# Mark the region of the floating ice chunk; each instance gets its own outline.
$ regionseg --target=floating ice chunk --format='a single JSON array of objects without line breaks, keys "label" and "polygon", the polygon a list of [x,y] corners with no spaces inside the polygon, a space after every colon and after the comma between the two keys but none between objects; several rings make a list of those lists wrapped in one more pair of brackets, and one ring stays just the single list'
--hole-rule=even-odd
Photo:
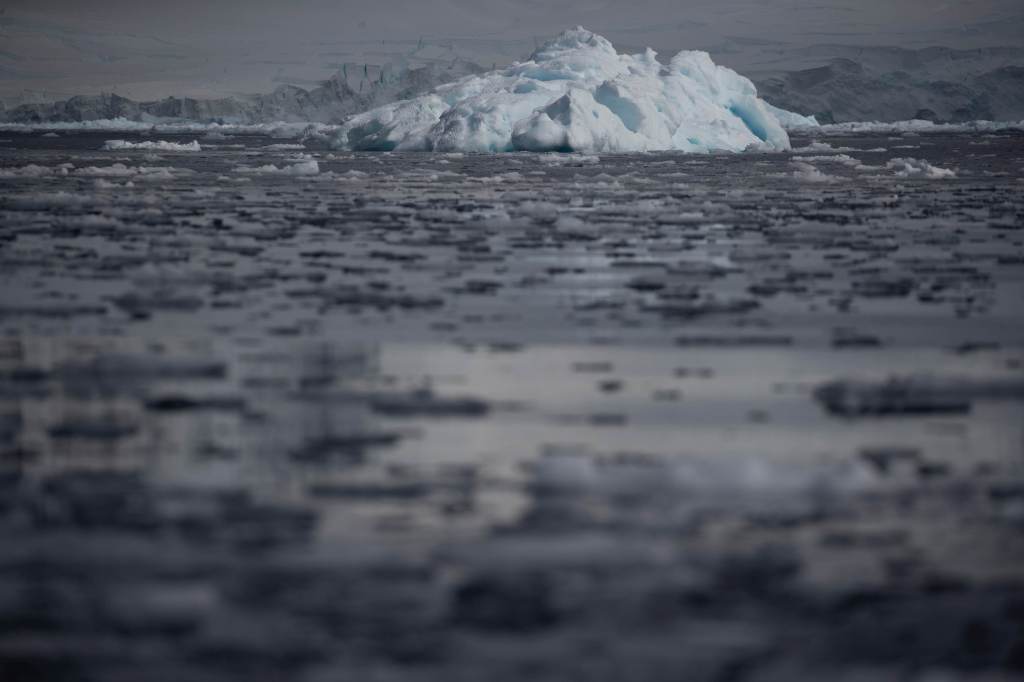
[{"label": "floating ice chunk", "polygon": [[312,160],[307,160],[282,168],[282,173],[290,175],[317,175],[320,171],[317,160]]},{"label": "floating ice chunk", "polygon": [[122,177],[131,176],[137,174],[137,169],[129,167],[121,163],[116,163],[109,166],[102,167],[92,166],[85,167],[77,169],[77,173],[81,175],[96,177]]},{"label": "floating ice chunk", "polygon": [[805,146],[791,149],[793,154],[808,154],[831,153],[841,151],[839,150],[845,151],[852,150],[849,148],[836,148],[826,142],[814,141]]},{"label": "floating ice chunk", "polygon": [[102,148],[105,150],[145,150],[189,152],[196,151],[201,151],[201,147],[198,141],[193,140],[192,142],[184,144],[160,140],[161,141],[151,141],[133,142],[117,139],[115,140],[107,140]]},{"label": "floating ice chunk", "polygon": [[825,490],[837,495],[854,494],[870,489],[877,481],[865,467],[839,462],[821,462],[813,465],[791,462],[771,462],[755,456],[736,456],[724,458],[670,457],[651,455],[624,455],[597,457],[583,450],[555,449],[544,452],[532,466],[531,492],[536,496],[591,496],[630,499],[640,503],[667,499],[683,504],[720,504],[722,499],[730,499],[729,504],[766,504],[769,510],[782,498],[816,498]]},{"label": "floating ice chunk", "polygon": [[852,167],[860,166],[860,161],[846,154],[835,154],[833,155],[810,155],[801,157],[800,162],[815,163],[821,162],[830,163],[836,163]]},{"label": "floating ice chunk", "polygon": [[35,123],[6,123],[0,124],[0,129],[8,131],[63,131],[96,130],[140,131],[147,131],[153,128],[152,124],[133,121],[123,117],[111,119],[105,119],[84,121]]},{"label": "floating ice chunk", "polygon": [[973,400],[1024,400],[1024,381],[1017,379],[996,379],[934,376],[926,375],[891,376],[880,381],[844,379],[831,381],[816,387],[814,395],[830,414],[847,416],[906,415],[951,412],[956,413],[970,411]]},{"label": "floating ice chunk", "polygon": [[894,171],[898,177],[913,178],[942,179],[951,178],[956,178],[956,172],[952,170],[937,167],[924,160],[911,158],[896,158],[889,161],[885,166]]},{"label": "floating ice chunk", "polygon": [[567,154],[550,154],[543,156],[537,158],[538,162],[548,165],[566,165],[585,164],[600,163],[600,157],[596,155],[591,155],[575,153],[569,153]]},{"label": "floating ice chunk", "polygon": [[165,167],[143,166],[127,166],[121,163],[115,163],[109,166],[91,166],[75,169],[73,173],[80,176],[106,178],[133,178],[149,180],[170,180],[175,177],[175,173],[182,174],[190,174],[191,171],[184,169],[174,169]]},{"label": "floating ice chunk", "polygon": [[235,172],[260,175],[283,175],[302,176],[317,175],[320,171],[319,166],[317,161],[311,159],[281,167],[270,164],[257,167],[237,167]]},{"label": "floating ice chunk", "polygon": [[[288,122],[282,121],[251,124],[230,124],[172,121],[160,122],[142,122],[121,118],[84,121],[36,123],[0,123],[0,132],[91,131],[102,131],[114,133],[137,132],[157,134],[190,134],[203,135],[206,140],[226,140],[228,135],[265,135],[277,138],[320,139],[350,135],[352,118],[344,126],[314,122]],[[1008,131],[1024,131],[1024,121],[971,121],[959,123],[937,123],[919,120],[888,122],[855,122],[817,125],[810,116],[808,125],[792,125],[791,119],[781,120],[777,109],[760,99],[758,101],[773,119],[786,130],[797,130],[802,134],[839,136],[877,133],[884,134],[952,133],[967,132],[990,133]],[[447,109],[442,100],[437,103],[442,113]],[[446,85],[448,90],[460,85],[460,81]],[[545,86],[549,92],[558,85],[549,83]],[[552,95],[552,99],[565,93],[556,91]],[[736,79],[747,80],[735,73]],[[442,92],[444,86],[434,92]],[[392,148],[393,142],[385,148]],[[483,77],[470,78],[478,80]]]},{"label": "floating ice chunk", "polygon": [[827,135],[858,135],[868,133],[897,134],[978,132],[1024,131],[1024,121],[986,121],[982,120],[957,123],[936,123],[925,120],[909,120],[890,122],[852,122],[822,125],[808,128],[802,128],[800,132]]},{"label": "floating ice chunk", "polygon": [[827,153],[832,154],[844,152],[875,153],[883,153],[887,149],[879,147],[867,149],[859,149],[851,147],[834,147],[826,142],[814,141],[806,146],[792,149],[792,154],[820,154]]},{"label": "floating ice chunk", "polygon": [[342,180],[355,180],[364,178],[368,176],[367,172],[352,169],[338,175],[338,178]]},{"label": "floating ice chunk", "polygon": [[765,109],[777,119],[784,129],[790,130],[819,127],[819,123],[814,116],[806,116],[779,108],[767,102],[764,102]]},{"label": "floating ice chunk", "polygon": [[223,139],[225,134],[240,135],[266,135],[277,138],[297,138],[322,137],[337,130],[338,126],[320,123],[298,122],[275,122],[251,124],[231,124],[184,122],[141,122],[120,118],[69,122],[35,123],[0,123],[0,131],[22,132],[31,131],[95,131],[118,132],[141,132],[159,134],[205,134],[208,139]]},{"label": "floating ice chunk", "polygon": [[47,210],[56,206],[71,207],[87,206],[95,203],[95,196],[91,194],[74,194],[63,191],[52,193],[41,193],[26,195],[2,197],[2,202],[5,209],[20,210]]},{"label": "floating ice chunk", "polygon": [[527,61],[444,85],[423,96],[386,105],[350,118],[337,132],[333,142],[337,148],[370,151],[404,150],[467,151],[593,151],[610,152],[676,149],[693,152],[740,151],[750,148],[777,150],[789,148],[789,137],[778,120],[777,110],[758,98],[752,82],[731,70],[714,64],[706,52],[682,51],[666,65],[659,62],[653,49],[637,55],[619,55],[608,40],[579,27],[566,31],[534,53]]},{"label": "floating ice chunk", "polygon": [[838,177],[826,174],[812,164],[802,161],[793,161],[793,165],[796,169],[790,174],[799,181],[810,183],[830,183],[836,181]]},{"label": "floating ice chunk", "polygon": [[101,178],[94,181],[94,187],[98,189],[122,189],[135,187],[134,183],[130,180],[123,183],[118,183],[105,180]]},{"label": "floating ice chunk", "polygon": [[34,164],[29,164],[25,166],[19,167],[0,168],[0,178],[34,178],[47,177],[57,175],[67,175],[67,169],[63,167],[54,167],[42,166]]}]

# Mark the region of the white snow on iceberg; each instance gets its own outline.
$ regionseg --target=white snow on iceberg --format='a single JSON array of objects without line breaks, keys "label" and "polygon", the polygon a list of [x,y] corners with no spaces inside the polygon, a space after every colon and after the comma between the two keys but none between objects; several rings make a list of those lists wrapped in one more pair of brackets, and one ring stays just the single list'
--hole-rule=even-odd
[{"label": "white snow on iceberg", "polygon": [[659,150],[679,150],[691,152],[740,151],[751,148],[785,151],[791,145],[778,116],[797,117],[777,109],[760,100],[751,81],[731,70],[714,64],[706,52],[682,51],[666,65],[659,62],[653,49],[638,55],[619,55],[607,39],[579,27],[567,31],[535,52],[528,61],[440,86],[428,94],[382,106],[351,118],[336,132],[335,146],[350,150],[524,151],[582,151],[615,152]]}]

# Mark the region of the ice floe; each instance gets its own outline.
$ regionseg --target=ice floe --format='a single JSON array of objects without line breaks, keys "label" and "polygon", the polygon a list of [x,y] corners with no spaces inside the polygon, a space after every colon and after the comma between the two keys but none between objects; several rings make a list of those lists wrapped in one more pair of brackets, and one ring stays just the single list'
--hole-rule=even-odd
[{"label": "ice floe", "polygon": [[163,140],[155,141],[129,142],[131,141],[116,139],[105,141],[103,148],[105,150],[138,150],[184,152],[201,151],[201,147],[197,140],[187,143],[177,143]]},{"label": "ice floe", "polygon": [[127,166],[121,163],[116,163],[109,166],[91,166],[79,168],[72,171],[75,175],[91,177],[108,178],[114,177],[119,178],[135,178],[151,180],[172,180],[176,174],[191,174],[188,169],[174,169],[166,167],[140,166]]},{"label": "ice floe", "polygon": [[76,167],[70,163],[65,163],[51,167],[41,166],[34,164],[18,167],[0,168],[0,178],[11,179],[30,179],[52,177],[74,176],[100,178],[136,178],[158,180],[172,180],[176,175],[191,174],[190,170],[179,168],[152,166],[128,166],[119,162],[106,166],[94,166]]},{"label": "ice floe", "polygon": [[831,155],[809,155],[801,157],[799,161],[807,163],[836,163],[852,167],[856,167],[860,165],[860,161],[846,154],[833,154]]},{"label": "ice floe", "polygon": [[274,138],[292,139],[329,134],[339,126],[313,122],[273,122],[253,124],[228,124],[195,122],[176,120],[152,121],[135,121],[120,117],[112,119],[66,122],[26,123],[0,123],[0,131],[7,132],[79,131],[156,134],[201,134],[209,140],[225,139],[230,135],[263,135]]},{"label": "ice floe", "polygon": [[835,147],[826,142],[814,141],[805,146],[793,148],[792,154],[811,154],[834,153],[849,152],[872,153],[883,153],[887,149],[878,147],[867,149],[861,149],[845,146]]},{"label": "ice floe", "polygon": [[292,164],[279,167],[272,164],[268,164],[257,167],[248,167],[242,166],[235,168],[236,172],[258,175],[290,175],[294,176],[317,175],[320,171],[318,161],[311,159],[307,159]]},{"label": "ice floe", "polygon": [[887,134],[942,133],[952,133],[975,132],[982,133],[1024,130],[1024,121],[990,121],[982,120],[953,123],[935,123],[930,120],[916,120],[884,122],[873,121],[867,122],[850,122],[833,124],[813,125],[786,125],[788,130],[800,130],[800,132],[821,135],[855,135],[875,133]]},{"label": "ice floe", "polygon": [[832,183],[840,178],[825,173],[810,163],[803,161],[792,161],[793,169],[791,176],[801,182],[810,183]]},{"label": "ice floe", "polygon": [[10,179],[15,178],[33,178],[48,177],[58,175],[67,175],[67,169],[60,167],[41,166],[36,164],[28,164],[27,166],[0,168],[0,178]]},{"label": "ice floe", "polygon": [[924,160],[906,157],[908,158],[896,158],[889,161],[885,166],[889,169],[895,171],[895,175],[899,177],[914,178],[940,179],[955,178],[957,173],[950,169],[946,169],[935,166]]}]

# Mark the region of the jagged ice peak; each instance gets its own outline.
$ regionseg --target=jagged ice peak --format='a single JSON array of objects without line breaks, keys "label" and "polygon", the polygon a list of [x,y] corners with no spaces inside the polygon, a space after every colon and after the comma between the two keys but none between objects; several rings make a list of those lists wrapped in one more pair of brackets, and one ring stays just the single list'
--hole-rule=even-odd
[{"label": "jagged ice peak", "polygon": [[620,55],[608,40],[579,26],[565,31],[535,51],[528,59],[497,70],[445,84],[420,97],[391,103],[350,118],[335,136],[336,147],[354,150],[485,151],[584,151],[613,152],[667,150],[697,152],[789,149],[789,139],[780,122],[813,124],[813,120],[775,108],[758,98],[752,81],[713,62],[705,51],[681,51],[664,65],[650,48],[640,55]]}]

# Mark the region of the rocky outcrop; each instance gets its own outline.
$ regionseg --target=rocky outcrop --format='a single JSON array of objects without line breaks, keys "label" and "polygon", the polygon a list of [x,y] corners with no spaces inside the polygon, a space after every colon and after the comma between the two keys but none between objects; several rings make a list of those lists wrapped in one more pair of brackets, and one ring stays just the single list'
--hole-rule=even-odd
[{"label": "rocky outcrop", "polygon": [[958,122],[974,120],[1019,120],[1024,118],[1024,50],[1006,48],[961,51],[942,48],[907,50],[896,48],[858,49],[834,47],[829,51],[818,47],[821,54],[844,54],[826,59],[821,66],[763,75],[754,79],[761,96],[775,106],[815,117],[823,123],[873,120],[890,121],[918,118],[944,122]]}]

